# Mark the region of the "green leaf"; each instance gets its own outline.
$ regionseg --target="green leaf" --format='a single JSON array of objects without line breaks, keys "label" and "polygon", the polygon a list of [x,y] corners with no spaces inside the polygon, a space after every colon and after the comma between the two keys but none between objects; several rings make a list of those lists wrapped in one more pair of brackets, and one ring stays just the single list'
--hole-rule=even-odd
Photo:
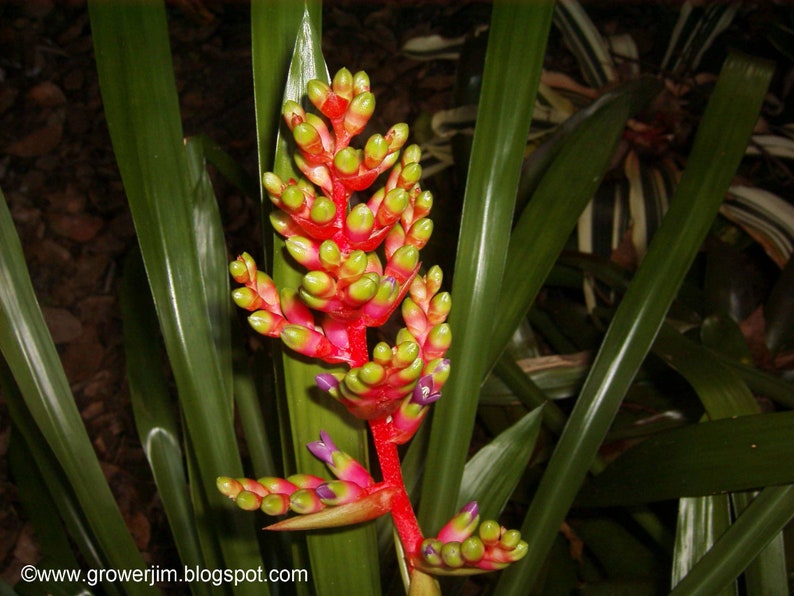
[{"label": "green leaf", "polygon": [[444,392],[446,397],[435,406],[426,475],[434,481],[424,483],[421,500],[420,523],[426,532],[432,534],[453,514],[464,466],[476,408],[479,387],[487,371],[478,346],[486,345],[499,299],[510,227],[525,143],[543,60],[543,56],[551,20],[552,3],[519,3],[499,1],[494,3],[476,126],[465,194],[460,237],[452,292],[454,305],[449,321],[455,335],[449,354],[452,364],[452,372]]},{"label": "green leaf", "polygon": [[[144,563],[124,522],[103,474],[73,397],[55,347],[38,305],[19,241],[4,196],[0,190],[0,349],[24,398],[26,406],[63,469],[109,566],[117,568],[144,568]],[[128,583],[124,586],[132,593],[149,593],[150,589],[140,584]]]},{"label": "green leaf", "polygon": [[753,560],[774,537],[778,535],[794,516],[794,485],[770,487],[763,490],[725,532],[715,544],[692,569],[670,594],[677,596],[696,594],[714,594],[734,580]]},{"label": "green leaf", "polygon": [[735,54],[727,59],[700,125],[688,163],[671,206],[619,308],[609,328],[583,388],[530,507],[522,528],[529,545],[528,556],[501,575],[500,594],[519,594],[534,582],[558,528],[573,500],[630,384],[647,353],[670,305],[711,225],[753,129],[773,68],[768,63]]},{"label": "green leaf", "polygon": [[542,406],[531,411],[480,449],[466,464],[461,485],[461,493],[458,499],[458,508],[473,500],[478,501],[481,519],[496,519],[501,512],[528,466],[540,428],[542,419]]},{"label": "green leaf", "polygon": [[665,500],[688,496],[701,496],[721,492],[750,490],[772,485],[794,483],[794,446],[790,438],[794,430],[794,412],[760,414],[722,419],[679,428],[656,434],[624,453],[587,485],[576,500],[582,506],[613,506]]},{"label": "green leaf", "polygon": [[[137,432],[152,471],[181,561],[186,565],[206,567],[197,535],[193,508],[187,488],[188,484],[181,445],[180,429],[173,411],[173,401],[169,393],[167,381],[161,372],[160,345],[156,314],[148,288],[140,255],[136,252],[127,259],[125,264],[121,299],[126,367],[131,401]],[[207,585],[201,584],[193,589],[209,592]]]},{"label": "green leaf", "polygon": [[[179,393],[180,403],[200,475],[191,485],[203,494],[213,513],[205,517],[217,539],[203,548],[218,548],[227,567],[254,568],[262,564],[251,520],[232,508],[216,490],[215,479],[219,475],[243,476],[233,424],[229,351],[221,327],[229,322],[220,320],[223,309],[218,284],[227,284],[226,276],[204,280],[205,273],[218,269],[209,260],[218,258],[215,246],[196,236],[194,212],[206,199],[199,172],[192,165],[185,150],[163,3],[110,3],[97,1],[89,4],[93,41],[104,108],[115,153],[131,209],[163,336]],[[204,223],[219,234],[219,219]],[[237,587],[241,591],[254,589],[246,584]]]},{"label": "green leaf", "polygon": [[[326,431],[341,449],[366,465],[367,460],[366,429],[362,422],[352,418],[342,406],[318,390],[314,381],[315,375],[328,369],[285,351],[282,358],[283,376],[283,389],[288,409],[295,469],[287,472],[297,471],[327,477],[329,471],[306,450],[305,444],[318,439],[320,430]],[[374,523],[362,525],[307,536],[314,588],[319,593],[346,593],[379,594],[378,550]],[[319,33],[312,25],[314,10],[307,7],[301,20],[294,25],[297,36],[283,98],[301,102],[304,96],[307,82],[315,78],[329,80],[321,53]],[[279,287],[298,287],[302,275],[286,252],[283,241],[278,237],[274,243],[273,278]],[[285,180],[294,175],[288,140],[280,136],[275,157],[275,172]],[[254,24],[256,37],[269,35],[270,22],[257,20]],[[257,98],[257,126],[266,117]],[[260,143],[266,139],[260,129]],[[260,74],[255,65],[255,79]]]}]

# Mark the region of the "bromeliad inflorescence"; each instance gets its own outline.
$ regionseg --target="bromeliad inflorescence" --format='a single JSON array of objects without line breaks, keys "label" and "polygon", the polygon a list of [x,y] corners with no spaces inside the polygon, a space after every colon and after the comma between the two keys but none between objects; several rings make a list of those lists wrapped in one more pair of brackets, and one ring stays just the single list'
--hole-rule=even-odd
[{"label": "bromeliad inflorescence", "polygon": [[[317,385],[370,425],[383,477],[379,483],[321,429],[319,440],[306,445],[313,455],[325,463],[337,479],[329,480],[302,473],[285,478],[218,478],[218,489],[244,510],[261,510],[269,515],[298,514],[268,527],[277,530],[324,528],[357,523],[391,512],[409,568],[434,573],[471,573],[501,568],[525,555],[526,545],[516,530],[507,530],[494,521],[480,522],[476,503],[467,504],[434,538],[426,538],[420,530],[402,479],[397,446],[413,437],[448,377],[451,363],[444,357],[452,338],[446,319],[451,307],[450,294],[441,291],[442,272],[436,265],[420,275],[419,253],[432,234],[432,194],[420,188],[421,152],[417,145],[406,146],[408,126],[397,123],[385,135],[373,134],[360,150],[350,146],[351,139],[363,131],[376,106],[366,73],[337,72],[331,85],[315,79],[307,84],[307,96],[321,115],[305,111],[297,102],[286,101],[282,114],[298,148],[293,160],[305,178],[285,181],[272,173],[264,173],[263,184],[275,208],[269,221],[286,240],[287,252],[307,270],[298,289],[278,288],[246,252],[230,264],[231,275],[240,286],[232,292],[235,304],[252,312],[248,322],[259,334],[280,338],[289,348],[309,357],[350,366],[346,373],[326,373],[316,376]],[[381,341],[368,353],[366,328],[383,326],[399,306],[405,326],[398,331],[393,345]],[[365,200],[351,204],[354,195],[370,188],[384,174],[385,183]]]}]

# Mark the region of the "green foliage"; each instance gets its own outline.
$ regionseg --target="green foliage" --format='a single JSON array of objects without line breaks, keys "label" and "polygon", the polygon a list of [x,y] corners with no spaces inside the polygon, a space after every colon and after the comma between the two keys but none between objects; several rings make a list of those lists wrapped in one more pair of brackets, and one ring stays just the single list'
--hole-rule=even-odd
[{"label": "green foliage", "polygon": [[[582,584],[614,592],[630,583],[648,592],[717,593],[744,572],[748,594],[776,593],[787,585],[782,532],[794,515],[791,433],[792,383],[753,367],[733,322],[712,315],[702,297],[721,276],[703,275],[692,265],[711,234],[725,193],[742,159],[774,67],[768,62],[738,54],[728,55],[702,118],[672,203],[636,272],[618,270],[601,259],[564,254],[579,217],[607,172],[625,124],[657,93],[659,83],[641,78],[615,87],[566,123],[527,161],[525,151],[554,4],[496,1],[493,10],[452,285],[452,375],[430,420],[405,455],[403,469],[427,536],[432,535],[466,501],[477,498],[488,515],[518,518],[530,550],[523,562],[471,585],[502,594],[548,593]],[[299,593],[376,593],[400,589],[400,548],[386,519],[346,529],[308,533],[263,533],[254,517],[231,506],[215,489],[215,478],[322,472],[304,446],[324,429],[360,462],[368,462],[367,429],[337,404],[315,394],[314,374],[330,370],[274,348],[276,380],[254,377],[233,327],[222,225],[203,159],[212,159],[242,188],[252,189],[244,173],[206,138],[184,142],[162,3],[89,3],[103,105],[141,248],[125,265],[122,310],[133,417],[183,564],[213,569],[307,568],[310,582],[293,586]],[[51,568],[118,568],[144,567],[100,469],[37,304],[8,208],[0,193],[0,382],[14,424],[10,468],[34,470],[17,484]],[[251,5],[259,170],[292,177],[289,140],[279,132],[279,109],[285,99],[299,101],[308,79],[329,80],[320,49],[319,4],[272,0]],[[528,320],[543,343],[583,351],[570,360],[528,374],[509,339]],[[774,351],[791,343],[790,261],[771,295],[768,341]],[[281,240],[265,236],[276,282],[297,287],[301,279]],[[614,301],[605,309],[585,310],[581,282],[594,276]],[[193,593],[264,593],[268,584],[194,585]],[[584,18],[575,3],[565,2],[556,19],[574,23]],[[588,77],[602,83],[613,79],[610,69],[591,59]],[[149,592],[144,582],[102,586],[109,593]],[[434,594],[438,583],[424,575],[410,586],[411,593]],[[234,411],[239,412],[251,462],[242,462]],[[162,375],[161,341],[176,383],[175,392]],[[627,452],[615,459],[606,447],[615,435],[631,439],[612,448]],[[761,413],[756,396],[773,399],[775,413]],[[582,40],[599,40],[595,29],[578,26]],[[708,523],[720,529],[716,534],[694,532]],[[539,310],[556,297],[556,309]],[[659,425],[657,414],[675,413]],[[566,547],[579,554],[574,565]]]}]

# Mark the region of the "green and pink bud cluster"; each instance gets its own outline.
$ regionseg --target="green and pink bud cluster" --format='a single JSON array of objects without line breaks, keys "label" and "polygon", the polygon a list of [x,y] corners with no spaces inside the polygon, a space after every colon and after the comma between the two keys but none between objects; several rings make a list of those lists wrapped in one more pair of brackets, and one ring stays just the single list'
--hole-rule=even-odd
[{"label": "green and pink bud cluster", "polygon": [[[333,481],[308,474],[295,474],[286,478],[264,477],[260,479],[220,477],[215,482],[220,493],[234,501],[238,508],[249,511],[260,510],[270,516],[279,516],[291,512],[303,516],[300,522],[287,520],[271,525],[269,529],[281,530],[307,528],[331,527],[366,521],[382,515],[390,510],[393,497],[395,491],[383,483],[376,483],[366,469],[348,454],[338,449],[326,432],[321,431],[320,440],[306,444],[309,451],[327,466],[336,477]],[[328,513],[325,508],[337,508],[333,513]]]},{"label": "green and pink bud cluster", "polygon": [[481,522],[476,502],[471,502],[463,507],[457,515],[441,529],[436,538],[429,538],[423,541],[420,550],[421,560],[417,565],[420,569],[432,573],[450,575],[464,575],[501,569],[513,562],[520,560],[526,554],[528,546],[518,530],[508,530],[492,520]]},{"label": "green and pink bud cluster", "polygon": [[[440,291],[444,275],[436,265],[421,275],[420,251],[432,235],[433,223],[428,217],[434,200],[430,192],[421,189],[421,151],[417,145],[407,145],[408,125],[396,123],[384,135],[373,134],[357,149],[349,143],[366,128],[376,106],[367,75],[341,69],[329,84],[316,80],[309,82],[306,95],[320,114],[308,113],[298,102],[286,101],[282,114],[298,149],[293,158],[302,178],[285,180],[270,172],[263,174],[264,189],[275,208],[269,219],[294,260],[307,269],[297,288],[279,288],[246,252],[230,264],[230,274],[239,285],[231,294],[236,305],[251,312],[247,321],[259,334],[280,339],[293,351],[325,362],[347,364],[348,371],[318,374],[315,383],[345,406],[353,415],[369,422],[383,479],[377,483],[360,463],[336,447],[325,432],[307,446],[311,453],[326,464],[337,479],[327,480],[304,473],[282,478],[218,478],[217,489],[244,510],[260,510],[269,515],[299,514],[267,527],[273,530],[328,528],[366,521],[390,511],[410,568],[437,573],[468,573],[497,569],[524,556],[526,545],[515,530],[507,531],[495,522],[480,523],[476,503],[469,504],[432,539],[424,539],[403,482],[397,445],[405,443],[415,434],[450,375],[450,362],[445,356],[453,338],[446,320],[452,306],[449,293]],[[399,307],[404,324],[392,344],[382,341],[368,351],[366,328],[383,326]],[[380,179],[383,187],[368,191]]]},{"label": "green and pink bud cluster", "polygon": [[415,277],[410,286],[409,295],[402,302],[402,315],[406,326],[398,331],[394,347],[383,341],[374,346],[371,360],[344,373],[323,373],[316,377],[317,384],[341,402],[356,416],[368,420],[390,417],[393,434],[391,440],[400,445],[412,437],[427,414],[428,406],[440,397],[440,391],[449,376],[450,363],[444,356],[451,343],[450,326],[445,322],[451,306],[451,298],[447,292],[439,292],[442,280],[441,268],[432,267],[426,275]]}]

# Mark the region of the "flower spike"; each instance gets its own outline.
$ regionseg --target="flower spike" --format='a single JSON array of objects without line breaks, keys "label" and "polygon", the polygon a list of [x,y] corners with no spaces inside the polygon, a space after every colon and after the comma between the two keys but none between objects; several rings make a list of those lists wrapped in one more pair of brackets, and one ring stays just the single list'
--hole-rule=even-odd
[{"label": "flower spike", "polygon": [[[336,476],[329,480],[309,474],[254,479],[218,477],[217,489],[242,509],[289,517],[267,527],[271,530],[300,530],[334,527],[367,521],[390,511],[402,545],[412,584],[430,586],[427,573],[460,575],[502,568],[525,555],[527,546],[517,531],[505,529],[493,520],[480,523],[477,503],[469,503],[433,537],[424,538],[403,482],[397,446],[411,439],[441,394],[451,368],[445,355],[453,337],[446,320],[451,308],[450,294],[441,290],[443,275],[436,265],[422,273],[421,251],[432,236],[432,193],[422,189],[421,148],[408,142],[409,132],[407,124],[397,123],[384,133],[355,141],[369,123],[377,102],[366,73],[340,69],[331,82],[311,80],[305,91],[313,110],[308,111],[297,101],[286,101],[281,114],[294,142],[294,160],[300,179],[285,179],[270,171],[261,176],[264,189],[274,208],[268,218],[276,232],[285,238],[288,257],[305,270],[297,287],[279,288],[246,252],[228,265],[237,286],[232,292],[233,302],[250,313],[247,321],[257,333],[280,339],[289,348],[305,356],[347,367],[315,376],[317,386],[345,406],[352,415],[369,422],[383,479],[377,483],[364,466],[337,447],[325,431],[306,448]],[[383,340],[368,351],[367,328],[384,326],[399,308],[404,323],[391,344]]]}]

